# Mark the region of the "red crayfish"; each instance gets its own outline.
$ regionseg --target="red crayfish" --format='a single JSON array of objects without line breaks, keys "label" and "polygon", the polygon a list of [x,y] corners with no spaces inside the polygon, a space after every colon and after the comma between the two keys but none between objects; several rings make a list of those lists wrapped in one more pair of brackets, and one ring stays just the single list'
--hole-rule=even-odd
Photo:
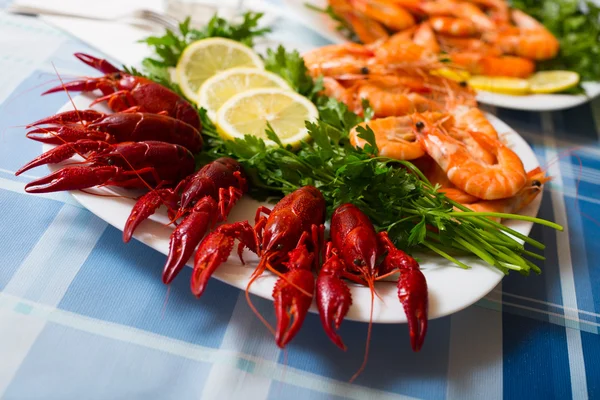
[{"label": "red crayfish", "polygon": [[[400,271],[400,277],[397,283],[398,295],[407,316],[411,345],[414,351],[419,351],[423,344],[427,329],[428,294],[426,281],[416,261],[404,252],[395,247],[385,232],[376,233],[372,224],[366,215],[357,207],[351,204],[344,204],[336,209],[332,217],[330,230],[331,240],[327,245],[326,260],[317,277],[316,299],[322,324],[328,336],[340,348],[345,349],[345,345],[333,327],[338,330],[352,302],[350,291],[343,278],[369,286],[374,294],[374,281],[379,280],[395,272]],[[365,367],[368,353],[368,337],[364,363],[355,376]]]},{"label": "red crayfish", "polygon": [[25,186],[25,190],[30,193],[41,193],[57,191],[83,189],[101,185],[108,185],[135,188],[144,188],[150,186],[166,186],[176,183],[194,171],[195,163],[193,155],[184,147],[178,145],[155,141],[129,142],[114,144],[98,141],[84,139],[73,143],[66,143],[56,147],[39,156],[17,171],[16,176],[32,168],[42,165],[61,162],[70,158],[76,154],[87,155],[87,166],[67,166],[45,177],[32,181]]},{"label": "red crayfish", "polygon": [[[274,333],[277,345],[283,347],[291,340],[299,330],[312,302],[314,287],[314,277],[311,270],[318,266],[323,239],[326,204],[321,192],[313,186],[305,186],[285,196],[272,210],[262,207],[257,210],[254,228],[247,222],[239,222],[220,226],[202,241],[196,253],[191,282],[191,290],[197,297],[201,296],[209,279],[218,266],[226,260],[233,249],[235,239],[239,239],[238,253],[241,260],[243,247],[247,247],[259,256],[260,260],[247,285],[246,294],[249,301],[248,290],[254,281],[267,269],[280,276],[273,290],[274,305],[277,317],[277,327]],[[261,318],[266,325],[271,329],[269,324]]]},{"label": "red crayfish", "polygon": [[139,76],[135,76],[118,69],[106,60],[97,58],[83,53],[74,53],[75,57],[88,65],[105,74],[101,77],[80,79],[48,90],[43,95],[64,90],[87,92],[98,90],[102,92],[103,96],[95,100],[92,104],[106,101],[110,109],[116,112],[125,111],[134,111],[157,114],[161,113],[182,121],[200,130],[202,126],[197,112],[192,105],[176,93],[165,87],[149,79]]},{"label": "red crayfish", "polygon": [[62,144],[66,142],[72,142],[82,139],[100,140],[109,143],[149,140],[177,144],[185,147],[193,153],[198,153],[202,149],[203,141],[200,132],[194,127],[180,120],[163,115],[138,112],[122,112],[107,115],[90,109],[81,111],[77,110],[63,112],[37,121],[27,126],[27,128],[36,127],[26,134],[28,138],[45,143],[54,144]]},{"label": "red crayfish", "polygon": [[183,180],[173,189],[160,189],[149,192],[140,198],[133,208],[124,228],[123,237],[124,242],[128,242],[138,225],[150,216],[162,205],[166,205],[172,220],[183,219],[173,232],[170,239],[169,255],[163,273],[163,282],[169,284],[184,266],[207,231],[219,221],[224,221],[235,203],[247,191],[247,183],[240,164],[232,158],[219,158]]}]

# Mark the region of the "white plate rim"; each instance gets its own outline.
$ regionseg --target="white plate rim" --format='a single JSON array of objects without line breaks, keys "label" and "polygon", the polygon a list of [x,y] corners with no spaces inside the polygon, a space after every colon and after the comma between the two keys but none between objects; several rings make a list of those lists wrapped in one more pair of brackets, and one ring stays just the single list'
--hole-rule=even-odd
[{"label": "white plate rim", "polygon": [[[429,320],[435,319],[455,313],[477,302],[494,289],[504,276],[501,272],[481,262],[468,262],[472,269],[464,270],[452,265],[441,258],[434,257],[433,259],[426,258],[421,264],[429,286]],[[135,201],[126,198],[112,197],[99,197],[89,193],[71,191],[70,193],[82,206],[109,224],[122,231],[126,219]],[[380,282],[376,284],[381,300],[375,300],[373,316],[373,323],[406,323],[406,317],[397,296],[397,290],[394,282]],[[167,221],[166,213],[160,212],[149,220],[141,223],[133,238],[166,255],[168,251],[168,239],[173,228],[164,225]],[[249,277],[258,260],[255,255],[246,250],[245,257],[247,266],[242,266],[235,253],[214,273],[213,277],[240,289],[244,290]],[[528,170],[538,167],[539,163],[532,149],[522,137],[495,116],[488,114],[490,120],[505,139],[522,158]],[[370,293],[367,288],[350,285],[353,302],[346,319],[355,321],[368,322],[369,318]],[[234,207],[228,222],[253,218],[257,205],[264,204],[245,197]],[[259,278],[249,292],[272,301],[272,289],[277,277],[267,272],[263,277]],[[533,223],[521,221],[507,221],[506,225],[526,235],[530,233]],[[543,195],[539,195],[527,208],[522,211],[523,215],[537,216]],[[80,109],[86,108],[94,98],[88,95],[80,95],[73,98],[73,104]],[[93,189],[91,193],[132,194],[126,190],[109,188]],[[72,102],[67,102],[58,112],[74,109]],[[104,112],[109,111],[101,105],[93,107]],[[316,314],[317,310],[313,301],[310,311]],[[50,149],[51,145],[43,145],[43,151]],[[62,166],[50,166],[52,172]],[[466,282],[470,283],[467,288],[461,285]],[[192,259],[187,265],[192,267]]]}]

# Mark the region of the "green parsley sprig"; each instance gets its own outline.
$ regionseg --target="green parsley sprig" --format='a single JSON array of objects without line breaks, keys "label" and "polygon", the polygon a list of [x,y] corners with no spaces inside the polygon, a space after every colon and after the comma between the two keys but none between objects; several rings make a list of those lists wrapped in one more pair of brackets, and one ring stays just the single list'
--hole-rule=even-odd
[{"label": "green parsley sprig", "polygon": [[194,41],[212,37],[220,37],[235,40],[252,47],[256,38],[261,37],[270,32],[270,28],[259,28],[258,23],[263,13],[247,12],[242,16],[242,20],[239,24],[232,23],[216,15],[211,18],[205,27],[199,30],[190,27],[190,17],[186,18],[179,26],[179,33],[167,29],[163,36],[151,36],[139,42],[146,44],[152,48],[156,57],[144,59],[142,64],[146,75],[156,81],[162,83],[170,81],[169,67],[175,67],[185,48]]}]

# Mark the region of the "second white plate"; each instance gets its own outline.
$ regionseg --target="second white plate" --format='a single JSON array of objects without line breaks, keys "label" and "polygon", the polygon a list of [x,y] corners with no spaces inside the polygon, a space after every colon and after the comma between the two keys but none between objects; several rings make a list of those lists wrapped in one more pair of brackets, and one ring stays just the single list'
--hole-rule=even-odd
[{"label": "second white plate", "polygon": [[[550,94],[541,94],[518,96],[501,94],[483,91],[478,91],[477,100],[484,104],[498,107],[528,111],[553,111],[571,108],[583,104],[600,95],[600,82],[587,82],[583,84],[586,95]],[[346,37],[336,30],[337,23],[324,13],[308,8],[306,4],[323,9],[327,7],[327,0],[284,0],[285,4],[296,18],[299,21],[333,43],[343,43],[349,41]]]}]

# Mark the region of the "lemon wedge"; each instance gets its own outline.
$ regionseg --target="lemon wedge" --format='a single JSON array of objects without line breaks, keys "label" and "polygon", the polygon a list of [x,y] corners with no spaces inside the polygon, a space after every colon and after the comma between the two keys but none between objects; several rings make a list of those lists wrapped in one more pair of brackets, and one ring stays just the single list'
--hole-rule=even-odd
[{"label": "lemon wedge", "polygon": [[254,52],[248,47],[238,42],[229,39],[221,38],[210,38],[193,42],[187,46],[180,58],[176,67],[177,80],[185,96],[190,100],[197,102],[197,94],[200,87],[206,80],[217,73],[230,68],[237,67],[251,67],[263,69],[264,65],[259,55]]},{"label": "lemon wedge", "polygon": [[256,68],[239,67],[226,70],[219,73],[206,80],[202,85],[198,93],[198,106],[206,109],[209,117],[212,121],[216,121],[216,114],[219,109],[228,99],[237,94],[251,89],[264,88],[278,88],[292,90],[285,80],[276,74]]},{"label": "lemon wedge", "polygon": [[237,138],[242,138],[246,135],[252,135],[265,140],[266,144],[270,146],[277,145],[265,135],[268,122],[284,145],[298,146],[301,140],[306,140],[309,136],[304,121],[315,121],[318,117],[318,111],[315,105],[307,98],[289,90],[277,88],[262,88],[249,90],[235,95],[226,101],[217,112],[216,123],[219,133],[224,138],[230,140]]},{"label": "lemon wedge", "polygon": [[465,70],[454,69],[450,68],[441,68],[436,70],[431,71],[432,75],[443,77],[454,81],[461,82],[469,81],[468,80],[471,76],[469,72]]},{"label": "lemon wedge", "polygon": [[531,93],[546,94],[560,92],[573,87],[579,83],[580,77],[578,73],[571,71],[565,71],[558,70],[554,71],[543,71],[535,73],[528,79]]},{"label": "lemon wedge", "polygon": [[468,84],[475,89],[499,93],[514,95],[524,95],[529,93],[530,89],[529,81],[525,79],[502,77],[478,76],[473,76],[468,80]]}]

